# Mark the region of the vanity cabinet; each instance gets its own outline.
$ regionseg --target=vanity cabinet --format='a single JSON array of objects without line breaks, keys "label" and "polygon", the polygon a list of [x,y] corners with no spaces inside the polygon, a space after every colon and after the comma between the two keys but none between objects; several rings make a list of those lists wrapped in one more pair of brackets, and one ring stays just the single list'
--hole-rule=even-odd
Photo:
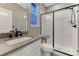
[{"label": "vanity cabinet", "polygon": [[40,56],[41,53],[40,52],[41,48],[40,50],[41,39],[35,41],[31,43],[30,43],[27,45],[21,48],[20,48],[13,52],[7,55],[10,56]]}]

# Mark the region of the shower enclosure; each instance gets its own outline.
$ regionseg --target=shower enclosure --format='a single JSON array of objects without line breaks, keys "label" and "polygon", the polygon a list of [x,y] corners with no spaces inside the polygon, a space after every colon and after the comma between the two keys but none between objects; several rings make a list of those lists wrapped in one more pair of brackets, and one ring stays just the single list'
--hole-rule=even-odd
[{"label": "shower enclosure", "polygon": [[42,35],[48,35],[51,37],[48,39],[48,43],[52,45],[55,51],[66,54],[67,55],[78,55],[79,51],[79,36],[78,38],[79,34],[79,24],[78,26],[79,20],[78,22],[79,16],[79,8],[78,4],[76,5],[71,6],[56,10],[49,12],[47,12],[43,14],[41,14],[41,24],[42,22],[41,29],[42,29],[41,32]]}]

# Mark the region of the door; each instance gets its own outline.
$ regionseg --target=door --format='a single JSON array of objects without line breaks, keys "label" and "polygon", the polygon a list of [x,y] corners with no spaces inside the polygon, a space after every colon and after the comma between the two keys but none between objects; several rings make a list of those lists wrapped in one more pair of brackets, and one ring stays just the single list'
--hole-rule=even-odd
[{"label": "door", "polygon": [[53,42],[53,34],[52,36],[53,32],[53,13],[49,13],[42,15],[42,35],[46,35],[51,37],[47,39],[47,43],[51,44],[52,46]]},{"label": "door", "polygon": [[[54,45],[55,45],[54,47],[56,50],[61,51],[65,53],[71,54],[71,55],[77,55],[78,53],[77,53],[77,49],[78,49],[78,43],[77,43],[78,41],[77,41],[77,27],[74,27],[74,25],[76,25],[77,23],[76,21],[78,20],[76,19],[76,7],[74,7],[73,9],[63,9],[63,10],[57,11],[54,13],[54,16],[55,16],[54,18],[56,18],[54,20],[55,23],[54,24],[56,25],[54,26],[54,31],[55,31],[54,34],[55,37],[54,37],[55,39],[54,40],[55,42],[54,42]],[[75,13],[75,14],[74,14]],[[75,16],[74,15],[75,15]],[[75,17],[75,18],[74,17]],[[72,21],[72,22],[71,22]]]}]

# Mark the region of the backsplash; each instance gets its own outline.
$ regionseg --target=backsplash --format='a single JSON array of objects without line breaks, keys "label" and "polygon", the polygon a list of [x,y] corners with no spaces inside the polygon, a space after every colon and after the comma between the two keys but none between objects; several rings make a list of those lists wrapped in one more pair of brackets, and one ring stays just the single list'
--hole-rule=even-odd
[{"label": "backsplash", "polygon": [[[9,37],[9,33],[0,33],[0,38],[4,38]],[[28,36],[28,31],[26,32],[27,31],[23,31],[22,34]]]},{"label": "backsplash", "polygon": [[0,33],[0,38],[4,38],[9,36],[9,33]]}]

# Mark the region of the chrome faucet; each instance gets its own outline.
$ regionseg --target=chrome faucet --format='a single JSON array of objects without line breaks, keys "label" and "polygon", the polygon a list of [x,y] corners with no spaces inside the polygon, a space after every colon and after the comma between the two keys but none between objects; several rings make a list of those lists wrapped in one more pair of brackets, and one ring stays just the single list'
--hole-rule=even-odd
[{"label": "chrome faucet", "polygon": [[15,26],[13,26],[13,28],[9,33],[9,38],[13,38],[15,34]]}]

